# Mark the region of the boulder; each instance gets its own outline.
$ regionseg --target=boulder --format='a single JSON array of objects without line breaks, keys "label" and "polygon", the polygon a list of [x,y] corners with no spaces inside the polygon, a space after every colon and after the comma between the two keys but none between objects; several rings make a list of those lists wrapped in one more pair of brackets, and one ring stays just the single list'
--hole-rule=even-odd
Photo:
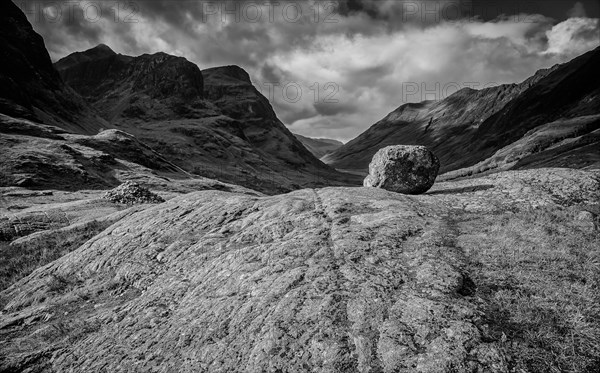
[{"label": "boulder", "polygon": [[138,184],[138,183],[128,181],[105,193],[103,198],[115,203],[131,204],[140,203],[160,203],[165,202],[163,198]]},{"label": "boulder", "polygon": [[394,146],[389,146],[379,150],[373,158],[369,166],[369,175],[364,179],[364,187],[375,187],[384,189],[395,192],[406,194],[420,194],[425,192],[432,187],[437,176],[440,165],[438,158],[424,146],[413,146],[398,145]]}]

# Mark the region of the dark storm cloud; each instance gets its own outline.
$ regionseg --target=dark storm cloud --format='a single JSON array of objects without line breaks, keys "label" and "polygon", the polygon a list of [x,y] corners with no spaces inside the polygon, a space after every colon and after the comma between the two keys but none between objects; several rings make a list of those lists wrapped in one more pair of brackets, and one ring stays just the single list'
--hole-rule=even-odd
[{"label": "dark storm cloud", "polygon": [[[418,101],[425,98],[421,91],[407,98],[402,85],[409,83],[430,90],[438,84],[442,87],[452,84],[477,83],[481,87],[491,83],[507,83],[523,80],[540,68],[564,61],[597,45],[594,35],[598,26],[597,20],[583,17],[596,17],[598,12],[587,0],[569,2],[545,1],[548,14],[540,2],[462,0],[424,1],[396,0],[280,1],[185,1],[145,0],[120,2],[91,0],[78,2],[29,1],[23,7],[34,27],[44,38],[53,60],[104,42],[119,53],[134,55],[161,51],[184,57],[204,68],[235,63],[248,71],[254,84],[268,97],[282,121],[301,134],[349,140],[405,101]],[[62,5],[62,14],[56,14],[56,4]],[[269,84],[276,89],[268,91]]]},{"label": "dark storm cloud", "polygon": [[280,82],[284,80],[285,73],[281,71],[278,67],[273,65],[269,63],[264,63],[260,71],[260,76],[264,79],[264,83],[273,83]]},{"label": "dark storm cloud", "polygon": [[361,0],[347,0],[339,2],[339,11],[341,15],[347,16],[353,14],[360,13],[364,13],[373,18],[381,17],[381,13],[380,9],[375,2],[371,1]]},{"label": "dark storm cloud", "polygon": [[369,66],[365,68],[359,68],[351,71],[353,82],[356,87],[371,87],[375,86],[380,85],[382,80],[383,80],[393,72],[394,68],[394,64],[390,60],[390,62],[373,66]]},{"label": "dark storm cloud", "polygon": [[361,109],[358,107],[351,101],[333,103],[323,102],[322,101],[314,103],[314,107],[317,113],[323,116],[335,116],[341,114],[350,114],[355,113]]}]

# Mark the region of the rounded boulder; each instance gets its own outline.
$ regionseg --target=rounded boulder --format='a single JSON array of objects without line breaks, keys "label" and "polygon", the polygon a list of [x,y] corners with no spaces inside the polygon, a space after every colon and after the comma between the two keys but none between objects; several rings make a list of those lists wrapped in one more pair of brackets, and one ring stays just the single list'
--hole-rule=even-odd
[{"label": "rounded boulder", "polygon": [[440,164],[438,159],[430,150],[423,146],[417,146],[398,145],[394,146],[390,146],[380,149],[374,156],[369,166],[369,175],[364,179],[364,187],[376,187],[399,193],[408,194],[419,194],[424,193],[432,187],[438,174]]}]

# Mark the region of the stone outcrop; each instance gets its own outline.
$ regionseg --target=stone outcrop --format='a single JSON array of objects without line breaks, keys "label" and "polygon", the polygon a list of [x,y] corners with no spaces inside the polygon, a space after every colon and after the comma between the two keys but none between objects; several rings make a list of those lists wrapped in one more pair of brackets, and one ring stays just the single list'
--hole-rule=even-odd
[{"label": "stone outcrop", "polygon": [[150,203],[160,203],[165,202],[163,198],[135,182],[128,181],[104,194],[103,198],[115,203],[127,204]]},{"label": "stone outcrop", "polygon": [[378,151],[373,158],[369,166],[369,174],[364,181],[364,186],[382,188],[391,191],[406,194],[420,194],[425,192],[431,188],[435,181],[440,165],[439,161],[435,155],[423,146],[413,146],[398,145],[394,146],[389,146]]}]

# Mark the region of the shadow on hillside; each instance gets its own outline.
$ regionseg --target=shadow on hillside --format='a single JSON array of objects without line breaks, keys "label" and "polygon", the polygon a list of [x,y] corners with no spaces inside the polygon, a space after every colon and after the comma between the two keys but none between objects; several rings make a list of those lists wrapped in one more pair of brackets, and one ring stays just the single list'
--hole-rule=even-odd
[{"label": "shadow on hillside", "polygon": [[437,190],[426,193],[429,195],[452,194],[455,194],[470,193],[489,189],[494,188],[494,185],[488,184],[484,184],[486,185],[466,186],[468,187],[456,188],[447,189],[441,190]]}]

